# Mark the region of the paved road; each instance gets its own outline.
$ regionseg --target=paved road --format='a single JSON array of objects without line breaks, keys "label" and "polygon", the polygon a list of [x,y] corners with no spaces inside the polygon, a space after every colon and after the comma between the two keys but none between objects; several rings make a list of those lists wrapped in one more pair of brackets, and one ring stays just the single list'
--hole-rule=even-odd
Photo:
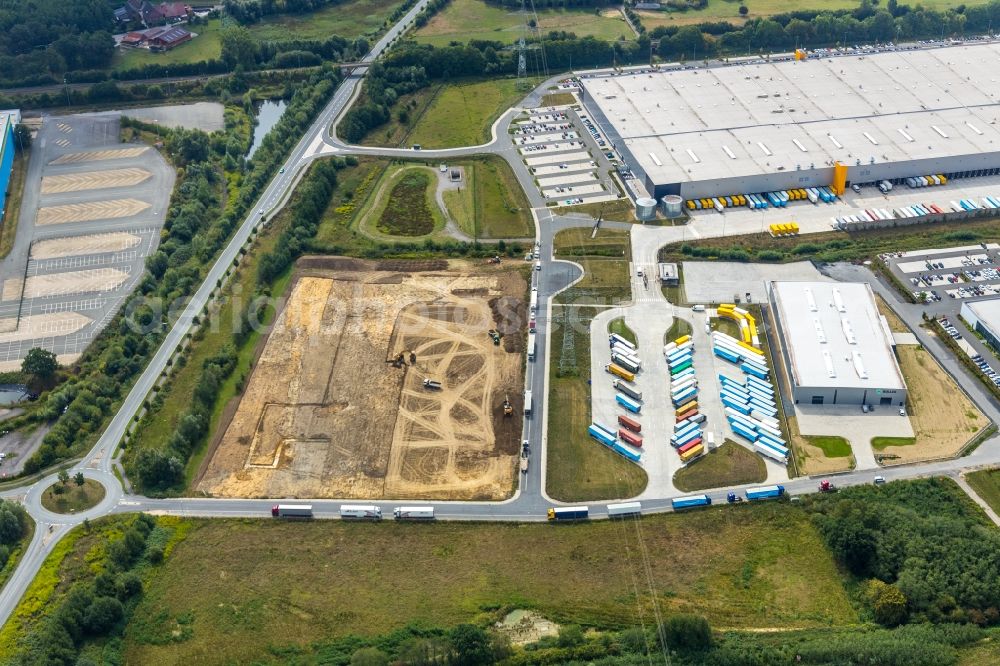
[{"label": "paved road", "polygon": [[[201,311],[214,288],[254,230],[284,204],[308,163],[317,157],[342,152],[374,152],[378,154],[414,156],[417,151],[392,149],[360,148],[345,145],[328,133],[336,119],[353,99],[367,68],[359,67],[340,87],[329,104],[292,152],[282,172],[269,185],[223,252],[94,448],[77,467],[88,477],[102,482],[109,491],[99,506],[72,517],[52,514],[40,507],[40,493],[56,479],[54,474],[28,487],[4,491],[0,496],[22,501],[37,522],[37,531],[20,564],[0,594],[0,622],[5,622],[54,544],[74,525],[85,519],[113,513],[144,511],[203,517],[267,516],[274,501],[206,498],[154,499],[125,493],[111,471],[114,452],[125,431],[174,350],[191,328],[193,317]],[[545,435],[547,374],[545,370],[552,342],[547,334],[552,296],[580,277],[580,268],[570,262],[552,261],[552,239],[559,229],[593,224],[586,216],[556,217],[541,206],[536,233],[544,268],[535,274],[543,316],[538,317],[539,344],[535,363],[530,363],[525,383],[535,394],[535,412],[525,425],[525,435],[531,446],[531,464],[516,496],[504,502],[420,502],[434,505],[440,519],[541,521],[550,502],[545,496]],[[965,458],[889,468],[879,471],[887,480],[954,474],[1000,463],[1000,438],[994,438]],[[657,249],[667,242],[682,239],[686,229],[636,227],[632,242],[634,262],[652,270],[655,266]],[[513,113],[507,113],[494,128],[491,142],[482,146],[440,151],[421,151],[434,159],[492,151],[515,163],[514,150],[505,134]],[[412,22],[427,0],[421,0],[375,46],[364,62],[377,58]],[[872,483],[876,471],[858,471],[837,476],[837,484],[843,486]],[[316,500],[312,502],[317,518],[336,518],[340,500]],[[815,492],[816,480],[801,478],[785,483],[787,491],[793,495]],[[671,496],[643,498],[643,512],[670,511]],[[983,404],[984,395],[981,391],[973,398],[994,421],[1000,421],[1000,414],[993,404]],[[514,169],[534,206],[538,199],[531,182],[523,183],[521,169]],[[707,493],[715,502],[724,502],[728,488]],[[603,505],[595,505],[590,513],[594,517],[607,516]],[[398,502],[375,502],[388,514]],[[704,235],[718,235],[709,227]]]}]

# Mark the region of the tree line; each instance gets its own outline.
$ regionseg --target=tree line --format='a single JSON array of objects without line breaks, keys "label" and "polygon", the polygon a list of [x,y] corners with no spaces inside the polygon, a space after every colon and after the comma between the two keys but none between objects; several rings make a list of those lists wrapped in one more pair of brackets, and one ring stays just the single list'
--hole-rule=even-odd
[{"label": "tree line", "polygon": [[927,8],[920,4],[910,5],[888,0],[883,8],[874,0],[862,0],[856,9],[831,11],[802,10],[783,13],[765,18],[754,17],[741,26],[726,21],[710,22],[685,27],[659,26],[649,31],[650,38],[658,40],[657,53],[665,59],[699,59],[713,56],[768,52],[799,47],[814,47],[950,37],[960,37],[966,34],[985,34],[1000,24],[1000,0],[973,6],[961,4],[947,9]]},{"label": "tree line", "polygon": [[30,519],[21,505],[7,500],[0,500],[0,571],[5,567],[13,551],[29,533]]}]

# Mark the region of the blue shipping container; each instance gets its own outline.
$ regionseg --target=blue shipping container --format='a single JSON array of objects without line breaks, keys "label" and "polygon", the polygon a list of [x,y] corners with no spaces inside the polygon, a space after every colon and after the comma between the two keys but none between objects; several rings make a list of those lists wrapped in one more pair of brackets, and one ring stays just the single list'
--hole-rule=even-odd
[{"label": "blue shipping container", "polygon": [[774,498],[780,498],[784,493],[784,487],[780,485],[773,485],[771,486],[760,487],[747,489],[746,494],[747,499],[754,500]]},{"label": "blue shipping container", "polygon": [[637,414],[641,412],[641,405],[633,400],[621,394],[616,394],[615,398],[617,403],[630,412]]}]

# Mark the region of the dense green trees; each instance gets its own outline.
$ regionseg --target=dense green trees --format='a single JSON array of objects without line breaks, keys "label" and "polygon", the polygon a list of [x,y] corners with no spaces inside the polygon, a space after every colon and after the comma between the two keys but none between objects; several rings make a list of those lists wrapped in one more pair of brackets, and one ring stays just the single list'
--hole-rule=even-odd
[{"label": "dense green trees", "polygon": [[21,371],[30,377],[31,389],[36,392],[48,387],[54,379],[59,366],[55,354],[50,351],[36,347],[29,350],[22,362]]},{"label": "dense green trees", "polygon": [[908,612],[916,620],[988,623],[987,617],[1000,618],[1000,531],[985,523],[982,515],[948,479],[931,479],[912,482],[851,488],[834,496],[812,496],[806,508],[814,513],[816,523],[835,556],[857,577],[878,579],[869,589],[875,619],[890,626],[904,621]]},{"label": "dense green trees", "polygon": [[[118,519],[121,531],[113,530],[103,533],[108,539],[107,549],[94,556],[88,555],[88,566],[93,573],[74,582],[58,604],[31,625],[25,627],[26,635],[19,638],[20,653],[4,656],[18,666],[33,666],[37,664],[69,665],[85,663],[77,660],[81,646],[91,641],[104,641],[110,636],[120,636],[123,632],[126,616],[142,593],[142,579],[132,569],[142,560],[151,540],[151,534],[157,526],[155,518],[144,514],[128,519]],[[120,663],[121,656],[105,651],[106,663]]]}]

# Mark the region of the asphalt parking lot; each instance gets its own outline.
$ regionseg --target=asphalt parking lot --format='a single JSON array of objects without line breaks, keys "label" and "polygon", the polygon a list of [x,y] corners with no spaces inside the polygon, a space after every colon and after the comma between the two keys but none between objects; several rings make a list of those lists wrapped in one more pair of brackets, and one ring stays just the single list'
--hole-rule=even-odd
[{"label": "asphalt parking lot", "polygon": [[1000,386],[1000,358],[958,319],[962,303],[994,299],[1000,295],[1000,244],[993,243],[941,249],[931,249],[883,255],[879,256],[901,282],[911,288],[915,297],[926,299],[922,306],[927,315],[936,318],[950,335],[991,381]]},{"label": "asphalt parking lot", "polygon": [[565,206],[613,200],[619,198],[617,189],[607,173],[612,167],[606,153],[611,151],[610,145],[584,114],[579,115],[569,107],[550,107],[526,110],[525,115],[511,125],[511,138],[546,204]]},{"label": "asphalt parking lot", "polygon": [[111,113],[45,117],[33,143],[14,246],[0,264],[0,369],[14,369],[32,347],[41,347],[56,353],[64,364],[72,361],[111,319],[143,273],[145,258],[156,249],[176,174],[155,149],[141,144],[122,144],[119,138],[119,114]]}]

